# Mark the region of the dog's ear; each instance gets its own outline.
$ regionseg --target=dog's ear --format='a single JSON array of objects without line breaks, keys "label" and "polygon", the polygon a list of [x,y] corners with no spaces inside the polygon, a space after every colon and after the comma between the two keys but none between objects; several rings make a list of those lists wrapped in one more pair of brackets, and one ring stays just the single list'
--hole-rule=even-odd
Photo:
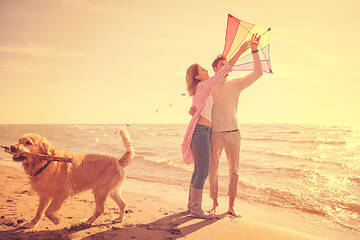
[{"label": "dog's ear", "polygon": [[43,144],[42,145],[44,154],[52,156],[54,156],[56,152],[56,150],[49,142],[45,141],[41,143]]}]

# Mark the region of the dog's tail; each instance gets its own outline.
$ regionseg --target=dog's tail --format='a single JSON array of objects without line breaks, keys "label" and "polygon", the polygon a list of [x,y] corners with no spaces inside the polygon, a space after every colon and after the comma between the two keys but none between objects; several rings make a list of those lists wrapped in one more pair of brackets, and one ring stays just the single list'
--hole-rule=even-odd
[{"label": "dog's tail", "polygon": [[126,151],[121,158],[120,157],[119,164],[123,167],[127,167],[131,162],[135,155],[135,154],[130,137],[130,136],[127,130],[123,129],[122,128],[119,132],[120,136],[121,135],[123,142],[124,145],[126,149]]}]

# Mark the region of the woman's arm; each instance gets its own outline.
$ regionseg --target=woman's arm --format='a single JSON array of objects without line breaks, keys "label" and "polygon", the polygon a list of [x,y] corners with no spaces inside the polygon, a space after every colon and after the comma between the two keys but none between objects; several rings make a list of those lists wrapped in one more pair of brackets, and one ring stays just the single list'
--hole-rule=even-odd
[{"label": "woman's arm", "polygon": [[[227,76],[227,75],[232,69],[232,68],[235,64],[239,58],[247,49],[251,47],[251,41],[245,41],[239,49],[237,53],[218,71],[215,75],[204,82],[205,83],[209,85],[211,89],[219,80],[220,80]],[[230,69],[229,70],[227,65],[230,65]],[[252,38],[254,38],[255,35],[254,34]]]},{"label": "woman's arm", "polygon": [[216,83],[220,81],[221,79],[225,78],[232,69],[232,68],[227,61],[222,68],[213,76],[206,80],[199,83],[196,91],[200,88],[204,89],[206,91],[210,91],[212,87],[216,85]]},{"label": "woman's arm", "polygon": [[[239,57],[250,47],[252,42],[251,41],[247,41],[242,45],[238,51],[230,61],[225,63],[223,67],[212,77],[206,80],[207,81],[200,82],[197,86],[197,92],[206,93],[206,96],[210,90],[211,92],[212,87],[216,85],[221,79],[225,78],[232,69]],[[253,37],[254,39],[254,34]]]},{"label": "woman's arm", "polygon": [[241,47],[240,47],[238,51],[229,61],[230,66],[233,67],[238,60],[241,55],[249,48],[250,48],[251,42],[252,41],[247,41],[243,43]]},{"label": "woman's arm", "polygon": [[[196,107],[196,111],[200,109],[198,108],[202,106],[201,105],[205,103],[205,101],[211,92],[211,90],[219,81],[227,76],[227,75],[232,69],[228,62],[225,62],[224,66],[212,77],[206,80],[201,82],[197,85],[195,93],[193,97],[193,103],[192,105]],[[193,117],[195,116],[194,114]]]}]

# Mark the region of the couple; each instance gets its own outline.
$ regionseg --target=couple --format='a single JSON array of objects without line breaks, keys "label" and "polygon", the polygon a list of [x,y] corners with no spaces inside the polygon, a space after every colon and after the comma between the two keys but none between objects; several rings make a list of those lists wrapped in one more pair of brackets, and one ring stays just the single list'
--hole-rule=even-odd
[{"label": "couple", "polygon": [[[222,55],[215,59],[212,66],[216,74],[210,78],[206,69],[197,64],[193,64],[188,68],[186,76],[187,89],[190,96],[193,96],[192,102],[192,106],[189,112],[193,116],[188,126],[182,145],[182,152],[184,160],[187,164],[194,163],[194,169],[191,180],[189,195],[188,209],[192,215],[199,218],[208,219],[213,218],[218,206],[218,177],[219,159],[224,148],[228,159],[230,179],[228,192],[229,198],[229,213],[236,217],[241,217],[235,211],[234,206],[235,198],[237,194],[237,189],[239,174],[239,167],[240,145],[241,136],[238,128],[236,115],[238,103],[239,95],[242,90],[249,86],[262,76],[262,69],[257,47],[261,36],[254,34],[251,39],[243,44],[235,55],[228,61]],[[241,55],[251,47],[254,66],[253,72],[244,77],[228,81],[226,78]],[[210,196],[213,200],[213,208],[207,213],[202,208],[202,199],[203,187],[209,172]]]}]

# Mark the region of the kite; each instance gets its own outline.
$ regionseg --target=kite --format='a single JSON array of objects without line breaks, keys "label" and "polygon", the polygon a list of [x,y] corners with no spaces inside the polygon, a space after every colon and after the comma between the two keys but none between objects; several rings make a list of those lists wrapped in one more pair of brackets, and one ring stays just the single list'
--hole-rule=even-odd
[{"label": "kite", "polygon": [[[269,47],[271,28],[248,23],[238,19],[230,14],[228,14],[226,35],[225,38],[225,44],[223,54],[227,59],[231,59],[236,53],[244,42],[250,40],[253,34],[257,33],[261,36],[258,49],[263,71],[267,73],[273,73],[270,62]],[[253,71],[253,60],[250,48],[244,53],[242,54],[237,62],[233,68],[233,70],[238,71]]]}]

